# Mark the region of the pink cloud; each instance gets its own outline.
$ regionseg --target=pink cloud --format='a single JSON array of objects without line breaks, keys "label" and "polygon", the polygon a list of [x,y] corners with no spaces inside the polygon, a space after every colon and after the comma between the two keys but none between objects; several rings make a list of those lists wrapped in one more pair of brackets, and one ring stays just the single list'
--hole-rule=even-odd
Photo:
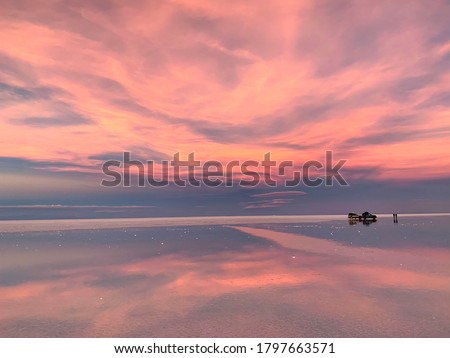
[{"label": "pink cloud", "polygon": [[292,202],[292,199],[269,199],[271,200],[267,200],[257,201],[252,203],[248,203],[244,208],[245,209],[257,209],[274,208],[282,206],[288,204]]},{"label": "pink cloud", "polygon": [[218,2],[180,0],[175,2],[142,2],[138,3],[84,1],[80,2],[24,2],[3,1],[0,18],[2,50],[0,54],[0,110],[2,155],[37,160],[75,161],[87,167],[95,165],[94,156],[135,148],[148,148],[149,153],[197,152],[201,160],[256,159],[269,149],[281,160],[303,161],[322,157],[325,149],[333,149],[338,156],[345,157],[352,168],[378,167],[377,178],[401,179],[447,177],[450,173],[448,116],[450,36],[447,24],[450,6],[446,1],[436,1],[431,4],[412,0],[406,9],[387,1],[348,2],[342,7],[330,2],[267,1],[262,4],[235,2],[226,5]]}]

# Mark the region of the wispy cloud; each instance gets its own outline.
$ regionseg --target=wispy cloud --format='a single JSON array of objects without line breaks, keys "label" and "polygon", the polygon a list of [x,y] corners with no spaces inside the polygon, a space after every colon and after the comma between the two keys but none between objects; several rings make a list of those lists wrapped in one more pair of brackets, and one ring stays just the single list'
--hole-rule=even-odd
[{"label": "wispy cloud", "polygon": [[0,17],[2,50],[0,54],[0,112],[2,155],[36,161],[77,162],[80,171],[95,166],[106,153],[119,153],[130,148],[149,148],[149,154],[163,158],[176,152],[195,152],[200,160],[256,159],[270,149],[278,159],[302,161],[321,158],[327,148],[348,159],[347,167],[354,171],[376,168],[376,179],[444,178],[450,176],[448,117],[449,109],[450,32],[448,26],[450,7],[449,1],[437,0],[431,4],[414,0],[404,7],[389,1],[278,1],[221,3],[205,1],[154,2],[84,1],[3,1]]},{"label": "wispy cloud", "polygon": [[269,199],[271,200],[267,200],[257,201],[252,203],[248,203],[248,204],[244,206],[244,209],[258,209],[275,208],[288,204],[292,202],[292,199]]},{"label": "wispy cloud", "polygon": [[274,191],[270,192],[262,193],[252,195],[252,197],[257,197],[257,198],[261,197],[266,198],[266,197],[270,198],[275,197],[282,197],[299,196],[306,195],[306,193],[302,191]]}]

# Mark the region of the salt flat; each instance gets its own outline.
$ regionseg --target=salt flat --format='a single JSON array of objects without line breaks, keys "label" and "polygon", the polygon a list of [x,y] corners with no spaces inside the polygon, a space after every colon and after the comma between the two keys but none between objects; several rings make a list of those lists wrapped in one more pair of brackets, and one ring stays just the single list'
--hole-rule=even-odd
[{"label": "salt flat", "polygon": [[[266,223],[293,223],[320,222],[334,220],[344,220],[348,217],[345,215],[268,215],[264,216],[213,216],[189,217],[126,218],[98,219],[68,219],[46,220],[10,220],[0,221],[0,232],[18,232],[49,231],[91,229],[139,228],[154,227],[189,226],[251,224]],[[400,217],[429,216],[450,216],[450,213],[427,213],[423,214],[400,214]],[[391,217],[393,214],[379,214],[378,217],[383,218]]]}]

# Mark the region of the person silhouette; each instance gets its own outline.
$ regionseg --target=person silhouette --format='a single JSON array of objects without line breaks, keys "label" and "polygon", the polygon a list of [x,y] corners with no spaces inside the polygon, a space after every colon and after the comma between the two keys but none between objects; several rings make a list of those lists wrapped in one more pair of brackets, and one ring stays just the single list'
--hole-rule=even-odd
[{"label": "person silhouette", "polygon": [[393,214],[393,219],[394,223],[398,223],[398,214],[396,213]]}]

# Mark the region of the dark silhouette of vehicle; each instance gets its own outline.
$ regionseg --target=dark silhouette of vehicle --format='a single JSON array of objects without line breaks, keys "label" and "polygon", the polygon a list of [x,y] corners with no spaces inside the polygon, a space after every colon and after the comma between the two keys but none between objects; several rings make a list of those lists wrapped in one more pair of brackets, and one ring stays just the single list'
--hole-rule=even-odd
[{"label": "dark silhouette of vehicle", "polygon": [[354,213],[353,214],[352,212],[348,214],[348,219],[359,219],[360,216],[358,214]]},{"label": "dark silhouette of vehicle", "polygon": [[377,220],[377,216],[366,211],[367,212],[362,213],[361,215],[351,212],[348,214],[348,220],[351,221],[361,221],[364,223],[370,222],[374,222]]},{"label": "dark silhouette of vehicle", "polygon": [[366,211],[367,212],[364,212],[361,216],[363,221],[364,220],[376,220],[377,218],[377,216]]}]

